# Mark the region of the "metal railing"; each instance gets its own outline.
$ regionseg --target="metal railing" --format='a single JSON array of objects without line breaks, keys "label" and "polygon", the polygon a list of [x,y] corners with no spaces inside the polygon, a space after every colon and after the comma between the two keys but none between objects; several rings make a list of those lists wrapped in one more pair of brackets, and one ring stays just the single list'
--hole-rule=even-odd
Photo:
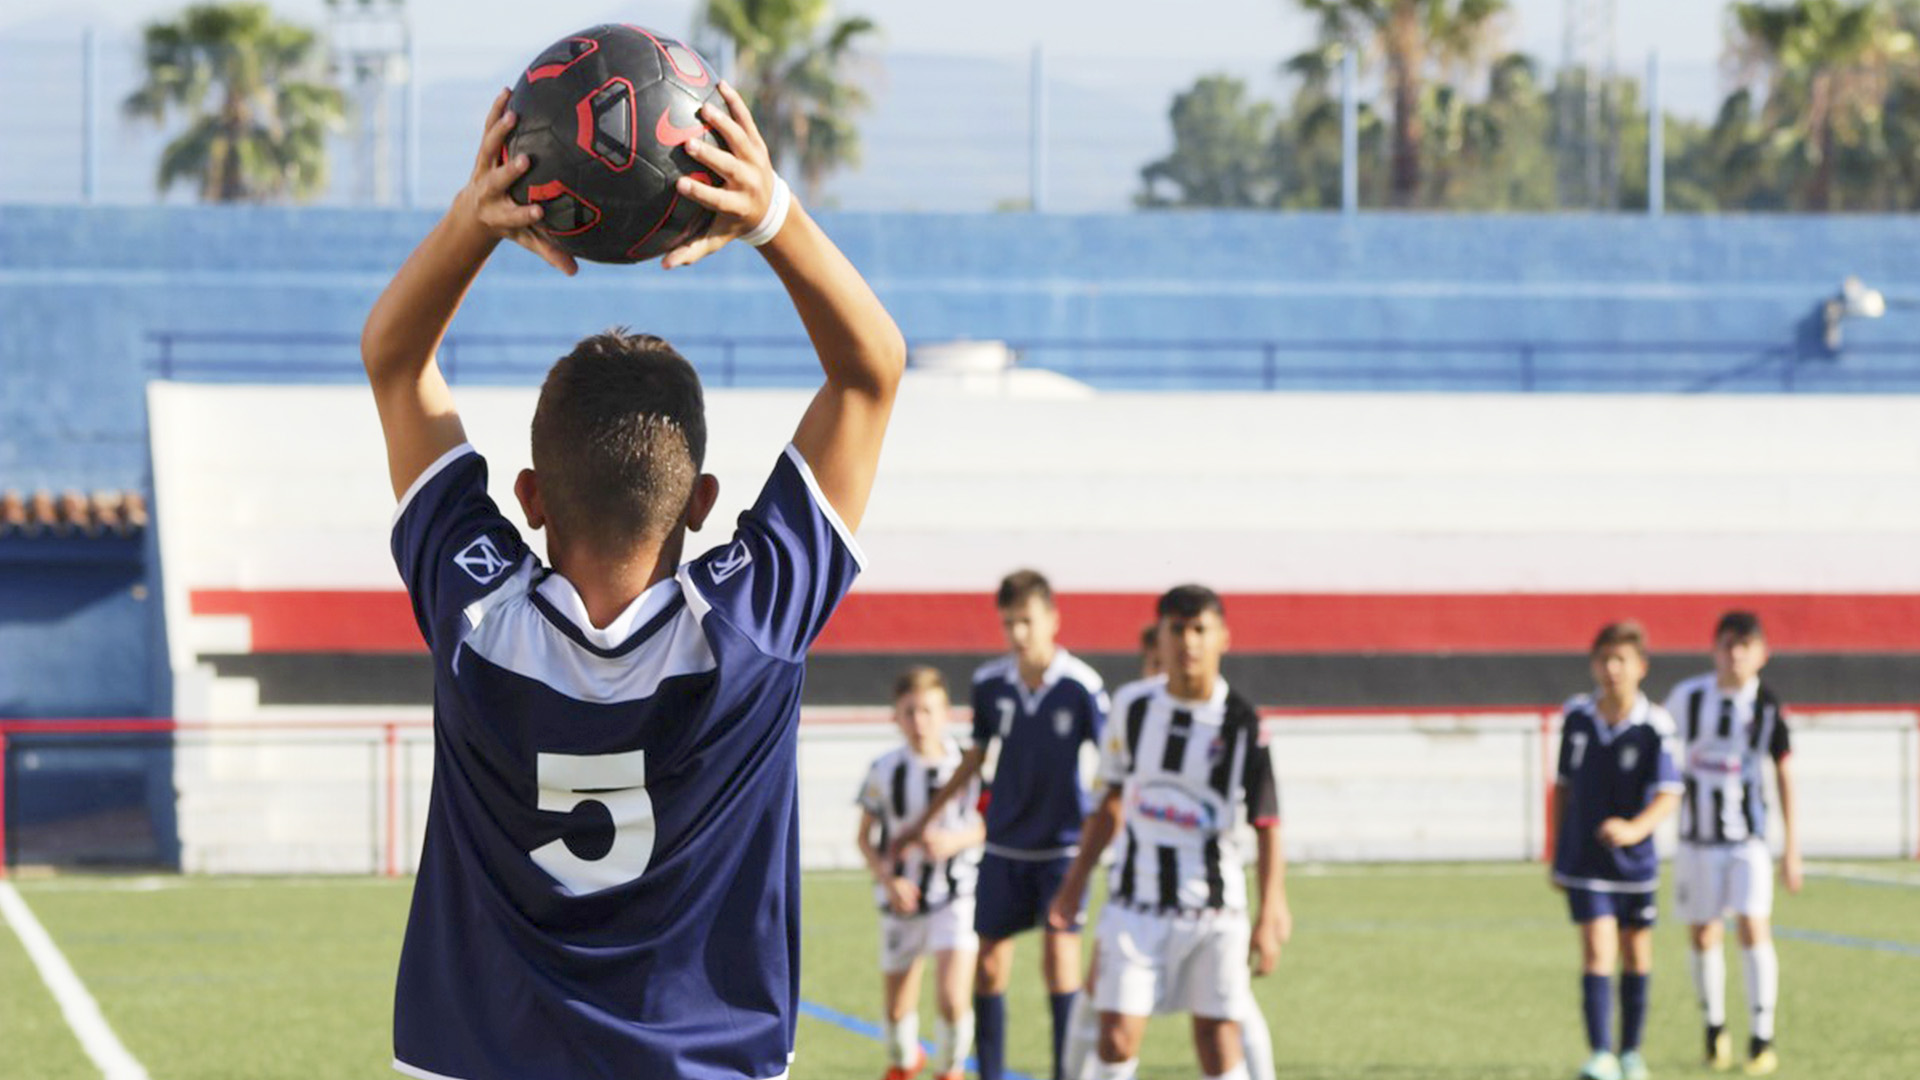
[{"label": "metal railing", "polygon": [[[1813,346],[1761,341],[1572,341],[1509,339],[1454,340],[1009,338],[1021,366],[1054,371],[1102,389],[1461,391],[1494,392],[1920,392],[1920,342],[1862,342],[1834,354]],[[147,367],[159,378],[198,381],[357,381],[361,376],[357,335],[338,333],[242,332],[161,330],[148,333]],[[808,386],[818,377],[818,365],[805,337],[689,335],[672,337],[712,386]],[[442,342],[439,362],[451,383],[537,385],[552,361],[570,349],[574,339],[559,335],[452,334]]]}]

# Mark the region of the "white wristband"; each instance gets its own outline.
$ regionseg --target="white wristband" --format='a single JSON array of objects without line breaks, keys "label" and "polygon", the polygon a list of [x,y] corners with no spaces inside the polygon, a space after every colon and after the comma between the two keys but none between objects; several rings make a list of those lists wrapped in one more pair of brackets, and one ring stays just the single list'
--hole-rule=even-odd
[{"label": "white wristband", "polygon": [[767,210],[761,220],[753,229],[738,238],[749,246],[760,247],[773,240],[785,223],[791,204],[791,193],[787,183],[775,173],[773,189]]}]

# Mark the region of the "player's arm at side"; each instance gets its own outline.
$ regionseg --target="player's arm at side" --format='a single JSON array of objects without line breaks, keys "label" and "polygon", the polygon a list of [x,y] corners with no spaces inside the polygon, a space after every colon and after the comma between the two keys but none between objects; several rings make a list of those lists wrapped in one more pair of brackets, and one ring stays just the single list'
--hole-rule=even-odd
[{"label": "player's arm at side", "polygon": [[[981,773],[986,751],[982,742],[977,742],[963,752],[961,761],[947,781],[930,797],[922,814],[902,828],[889,847],[889,853],[896,858],[908,848],[922,840],[928,826],[948,803],[970,788]],[[982,843],[985,835],[983,823],[979,825]]]},{"label": "player's arm at side", "polygon": [[873,880],[887,892],[889,902],[896,913],[909,913],[918,906],[918,889],[914,884],[894,875],[892,865],[872,842],[872,836],[877,819],[872,810],[862,807],[856,842]]},{"label": "player's arm at side", "polygon": [[507,187],[528,167],[525,157],[503,164],[499,160],[514,119],[505,109],[507,95],[504,90],[493,104],[470,182],[456,197],[452,207],[403,264],[369,313],[361,339],[362,357],[383,428],[393,489],[397,498],[434,462],[466,439],[450,390],[433,356],[470,285],[501,239],[520,241],[565,272],[573,272],[574,262],[528,230],[541,214],[540,208],[519,206],[506,195]]},{"label": "player's arm at side", "polygon": [[1259,885],[1259,908],[1254,921],[1251,940],[1253,974],[1268,975],[1277,964],[1282,947],[1291,939],[1292,919],[1285,889],[1285,856],[1280,822],[1276,819],[1268,823],[1255,825],[1256,851],[1256,869]]},{"label": "player's arm at side", "polygon": [[1783,881],[1790,893],[1799,893],[1803,883],[1803,869],[1797,825],[1797,803],[1789,753],[1781,753],[1775,760],[1775,772],[1784,833],[1784,842],[1780,870]]},{"label": "player's arm at side", "polygon": [[1084,895],[1093,870],[1101,856],[1118,833],[1123,821],[1123,788],[1117,784],[1109,784],[1099,802],[1085,820],[1082,826],[1079,849],[1049,907],[1048,922],[1055,931],[1073,930],[1078,921]]}]

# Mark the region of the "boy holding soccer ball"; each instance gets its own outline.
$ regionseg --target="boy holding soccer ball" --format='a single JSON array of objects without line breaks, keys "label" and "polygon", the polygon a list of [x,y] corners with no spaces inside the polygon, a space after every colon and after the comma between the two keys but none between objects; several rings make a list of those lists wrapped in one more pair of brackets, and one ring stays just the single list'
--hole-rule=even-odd
[{"label": "boy holding soccer ball", "polygon": [[725,187],[679,179],[679,193],[717,212],[711,230],[667,255],[667,266],[686,266],[738,238],[756,245],[791,297],[820,357],[824,381],[729,543],[682,565],[685,532],[705,525],[719,489],[701,469],[707,432],[695,369],[660,339],[614,332],[585,339],[547,375],[532,422],[532,465],[513,485],[529,527],[548,530],[546,566],[488,494],[486,462],[470,444],[434,354],[466,291],[502,239],[517,241],[568,273],[574,262],[531,229],[542,213],[507,196],[529,162],[502,153],[515,119],[497,98],[468,184],[375,303],[362,335],[363,357],[385,438],[396,511],[391,547],[433,659],[435,752],[430,810],[395,994],[395,1069],[435,1080],[668,1077],[684,1080],[782,1080],[792,1054],[798,1001],[797,723],[805,653],[864,564],[853,535],[868,500],[905,356],[900,332],[858,273],[784,189],[743,101],[723,86],[724,109],[702,110],[730,149],[695,142],[687,151]]},{"label": "boy holding soccer ball", "polygon": [[[1657,912],[1658,862],[1652,832],[1678,806],[1680,786],[1673,721],[1661,706],[1651,703],[1639,689],[1648,669],[1646,638],[1639,624],[1629,621],[1606,625],[1596,637],[1590,651],[1590,667],[1596,690],[1570,699],[1565,706],[1552,820],[1556,841],[1550,881],[1564,891],[1582,942],[1582,1009],[1591,1056],[1579,1074],[1582,1080],[1645,1080],[1650,1073],[1640,1049],[1652,962],[1652,930]],[[1611,1037],[1612,978],[1617,962],[1621,968],[1619,995],[1622,1017],[1617,1055]]]}]

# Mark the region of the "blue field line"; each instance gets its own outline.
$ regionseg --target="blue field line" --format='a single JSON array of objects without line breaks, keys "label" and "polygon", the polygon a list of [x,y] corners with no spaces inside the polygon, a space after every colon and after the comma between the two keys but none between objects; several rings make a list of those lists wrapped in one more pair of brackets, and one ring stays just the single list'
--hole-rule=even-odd
[{"label": "blue field line", "polygon": [[1851,936],[1818,931],[1787,929],[1775,926],[1774,932],[1776,936],[1792,940],[1843,947],[1893,953],[1899,955],[1920,957],[1920,945]]},{"label": "blue field line", "polygon": [[[885,1036],[879,1025],[809,1001],[801,1001],[798,1009],[802,1015],[833,1024],[858,1035],[880,1042]],[[1004,1070],[1004,1075],[1010,1080],[1035,1080],[1031,1077],[1009,1068]],[[969,1072],[978,1073],[977,1059],[970,1057],[965,1064]],[[923,1040],[923,1046],[930,1051],[934,1048]]]}]

